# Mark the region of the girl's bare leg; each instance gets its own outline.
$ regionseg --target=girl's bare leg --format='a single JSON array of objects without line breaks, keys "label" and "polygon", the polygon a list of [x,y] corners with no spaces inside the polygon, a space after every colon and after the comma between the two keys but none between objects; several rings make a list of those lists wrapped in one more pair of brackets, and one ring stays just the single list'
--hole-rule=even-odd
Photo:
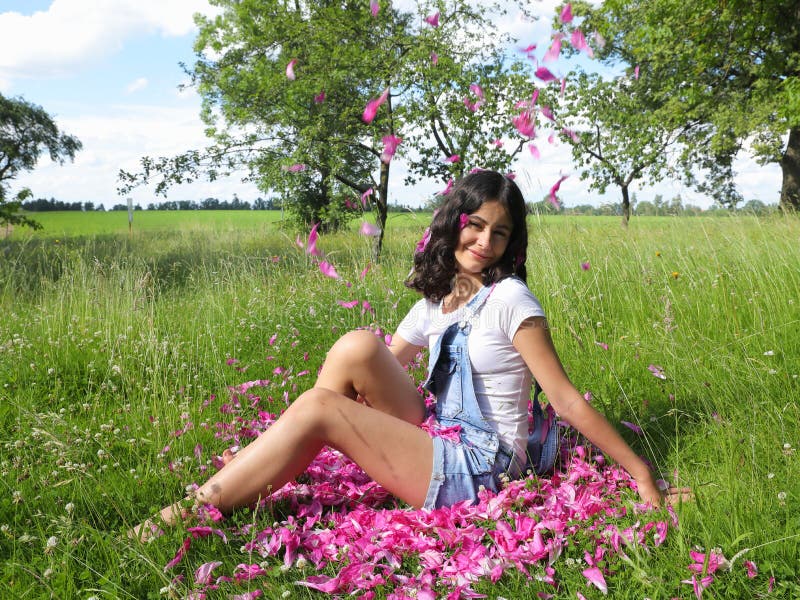
[{"label": "girl's bare leg", "polygon": [[345,334],[333,345],[319,374],[315,386],[332,390],[354,399],[358,397],[364,400],[372,407],[414,424],[421,423],[425,415],[425,405],[409,375],[380,338],[365,330],[357,330]]},{"label": "girl's bare leg", "polygon": [[[420,477],[420,473],[430,473],[432,466],[432,442],[427,434],[415,426],[424,417],[424,404],[414,385],[403,368],[380,339],[368,331],[356,331],[343,336],[331,349],[314,388],[299,397],[267,431],[237,454],[236,460],[226,460],[226,465],[197,490],[195,497],[199,502],[212,504],[224,512],[250,504],[301,474],[325,444],[338,449],[357,463],[375,480],[396,496],[414,506],[422,506],[427,492],[428,477]],[[160,516],[164,523],[171,524],[184,518],[180,502],[162,509]],[[147,522],[133,530],[138,537],[151,524]],[[366,406],[351,401],[359,396],[370,405]]]}]

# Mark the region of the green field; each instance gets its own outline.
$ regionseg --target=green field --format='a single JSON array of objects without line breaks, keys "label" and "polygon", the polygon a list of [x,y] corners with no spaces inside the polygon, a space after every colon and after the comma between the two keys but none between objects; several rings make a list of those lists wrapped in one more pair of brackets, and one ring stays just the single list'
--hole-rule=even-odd
[{"label": "green field", "polygon": [[[391,332],[417,297],[402,285],[427,217],[413,214],[390,215],[383,258],[362,279],[359,274],[371,262],[371,242],[353,230],[321,237],[318,243],[343,280],[326,278],[295,243],[296,234],[279,221],[280,212],[137,212],[130,237],[126,213],[42,213],[35,216],[46,228],[36,233],[18,229],[0,243],[0,411],[2,492],[0,499],[0,598],[186,598],[195,589],[195,569],[211,560],[222,562],[213,575],[232,575],[239,564],[260,564],[261,575],[207,590],[207,598],[226,598],[259,588],[266,598],[323,596],[295,583],[319,574],[334,576],[348,558],[317,571],[307,560],[284,568],[284,551],[266,558],[246,549],[257,531],[290,518],[285,504],[239,513],[221,524],[228,543],[218,535],[196,539],[179,565],[164,570],[188,534],[181,526],[145,546],[125,539],[125,531],[205,477],[213,457],[232,443],[219,432],[251,422],[262,411],[277,411],[310,385],[328,347],[343,332],[359,326]],[[630,544],[597,559],[612,598],[695,598],[691,577],[712,576],[703,598],[800,598],[800,320],[800,221],[792,218],[635,218],[626,231],[616,218],[531,217],[527,281],[547,311],[558,351],[573,380],[665,478],[693,487],[696,501],[677,508],[677,528],[665,511],[635,513],[633,493],[623,491],[618,503],[628,514],[605,518],[623,530],[661,521],[671,523],[663,544]],[[545,563],[530,568],[531,579],[510,563],[496,582],[480,577],[471,588],[492,598],[602,597],[583,575],[587,551],[599,546],[595,515],[580,521],[552,562],[556,586],[541,580]],[[259,379],[273,380],[258,392],[261,401],[232,408],[232,386]],[[412,576],[420,570],[419,557],[409,553],[396,568]],[[691,550],[707,554],[702,574],[691,571]],[[483,546],[491,547],[497,519],[478,523],[488,531]],[[716,547],[733,565],[714,565],[707,555]],[[375,584],[375,598],[391,596],[393,585]],[[372,311],[338,305],[351,300],[368,301]],[[642,426],[641,438],[619,423],[624,420]],[[455,588],[438,582],[437,597],[445,597]],[[752,578],[743,566],[746,560],[758,567]],[[666,379],[654,376],[650,366],[658,366]]]}]

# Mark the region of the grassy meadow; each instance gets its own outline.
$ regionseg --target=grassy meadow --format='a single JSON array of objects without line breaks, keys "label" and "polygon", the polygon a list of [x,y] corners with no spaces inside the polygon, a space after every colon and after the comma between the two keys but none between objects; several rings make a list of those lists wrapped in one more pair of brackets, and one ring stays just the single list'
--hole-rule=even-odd
[{"label": "grassy meadow", "polygon": [[[0,567],[0,598],[233,598],[237,597],[314,598],[324,594],[294,583],[319,573],[304,560],[286,564],[283,551],[266,558],[253,552],[254,531],[292,519],[279,504],[260,511],[242,511],[219,525],[226,533],[197,538],[178,565],[165,569],[188,535],[181,526],[145,545],[126,539],[125,531],[214,472],[213,458],[232,443],[227,432],[245,427],[263,411],[277,412],[310,385],[333,340],[356,326],[391,332],[417,297],[401,285],[425,223],[424,215],[390,215],[382,261],[371,265],[370,240],[351,231],[321,236],[318,245],[343,279],[327,278],[295,242],[296,233],[282,228],[278,213],[210,212],[136,213],[131,237],[125,213],[55,213],[35,215],[46,228],[38,233],[20,229],[0,241]],[[582,572],[596,560],[613,598],[800,598],[800,243],[800,220],[789,218],[635,218],[625,231],[616,217],[531,217],[527,282],[547,311],[557,348],[572,380],[667,480],[694,488],[695,501],[676,508],[677,527],[665,510],[637,513],[633,492],[621,494],[620,530],[658,519],[671,524],[662,544],[623,543],[623,552],[587,558],[597,540],[581,525],[547,564],[554,574],[537,564],[528,577],[511,564],[495,582],[483,577],[471,588],[491,598],[601,598],[602,592]],[[238,573],[240,565],[259,565],[259,576],[230,578],[197,593],[197,567],[210,561],[220,561],[214,575]],[[237,404],[232,386],[267,378],[254,400]],[[417,556],[408,555],[401,566],[411,574],[419,572]],[[392,585],[373,587],[374,598],[392,598]],[[347,561],[346,556],[322,570],[331,577]],[[438,583],[436,597],[447,597],[455,588]],[[623,420],[640,426],[642,436],[621,424]]]}]

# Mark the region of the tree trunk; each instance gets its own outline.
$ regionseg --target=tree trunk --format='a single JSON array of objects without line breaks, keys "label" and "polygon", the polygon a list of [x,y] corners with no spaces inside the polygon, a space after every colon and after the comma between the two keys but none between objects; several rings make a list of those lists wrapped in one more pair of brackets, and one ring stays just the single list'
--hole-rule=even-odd
[{"label": "tree trunk", "polygon": [[622,221],[622,226],[627,227],[629,222],[630,216],[630,204],[628,184],[621,185],[622,197],[622,210],[623,214]]},{"label": "tree trunk", "polygon": [[389,172],[390,165],[381,161],[378,190],[375,199],[376,221],[380,230],[379,234],[375,236],[373,248],[373,257],[376,262],[379,260],[381,252],[388,210],[388,194]]},{"label": "tree trunk", "polygon": [[800,212],[800,126],[795,126],[790,129],[789,138],[786,149],[780,161],[782,172],[782,186],[779,206],[785,212]]}]

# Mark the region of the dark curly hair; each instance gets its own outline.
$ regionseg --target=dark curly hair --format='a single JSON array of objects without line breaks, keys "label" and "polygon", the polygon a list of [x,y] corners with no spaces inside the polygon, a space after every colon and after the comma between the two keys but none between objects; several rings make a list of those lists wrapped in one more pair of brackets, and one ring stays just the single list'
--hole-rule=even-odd
[{"label": "dark curly hair", "polygon": [[474,214],[486,201],[497,201],[506,209],[513,225],[508,244],[502,258],[482,272],[484,286],[515,274],[525,282],[527,277],[525,263],[528,239],[526,220],[526,208],[522,194],[517,185],[508,177],[494,171],[482,170],[469,174],[458,180],[448,193],[442,206],[435,213],[429,229],[429,241],[423,250],[415,253],[413,270],[404,285],[420,292],[428,300],[438,302],[451,292],[456,269],[455,251],[461,232],[460,214]]}]

